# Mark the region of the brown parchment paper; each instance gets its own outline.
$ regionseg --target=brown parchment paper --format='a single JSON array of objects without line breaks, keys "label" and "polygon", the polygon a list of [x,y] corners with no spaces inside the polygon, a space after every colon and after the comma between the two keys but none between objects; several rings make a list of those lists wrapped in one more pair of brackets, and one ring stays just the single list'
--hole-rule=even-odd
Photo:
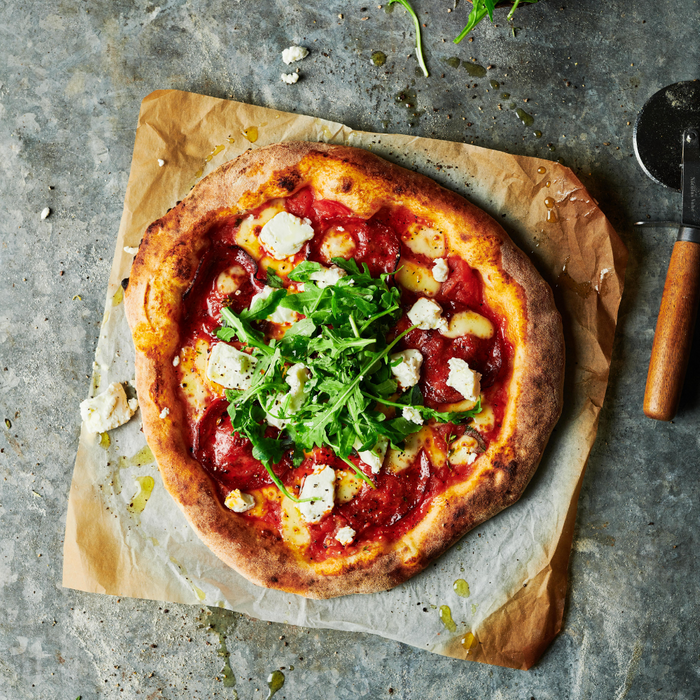
[{"label": "brown parchment paper", "polygon": [[[522,669],[531,668],[561,628],[567,584],[567,571],[579,490],[607,386],[610,358],[627,257],[623,243],[571,170],[546,160],[515,156],[464,144],[401,135],[358,132],[338,123],[177,91],[156,91],[145,98],[140,111],[132,164],[96,355],[91,395],[102,392],[111,381],[133,382],[133,347],[124,314],[120,281],[128,276],[133,256],[123,247],[137,246],[146,227],[184,196],[200,177],[246,150],[282,141],[304,140],[340,143],[366,148],[388,159],[431,176],[492,214],[531,258],[552,287],[564,320],[567,348],[566,405],[541,464],[520,501],[470,533],[426,571],[401,586],[385,593],[318,601],[256,587],[222,564],[198,539],[163,486],[141,430],[139,413],[127,424],[110,433],[110,445],[82,429],[68,504],[62,585],[85,591],[230,608],[259,618],[307,626],[369,632],[441,654]],[[458,578],[469,582],[470,596],[460,598],[452,588]],[[445,605],[454,623],[445,624]]]}]

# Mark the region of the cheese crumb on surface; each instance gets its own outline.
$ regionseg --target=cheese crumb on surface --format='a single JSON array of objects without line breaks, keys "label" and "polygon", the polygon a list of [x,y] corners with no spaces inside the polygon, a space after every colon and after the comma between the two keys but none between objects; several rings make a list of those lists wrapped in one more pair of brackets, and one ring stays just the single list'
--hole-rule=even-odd
[{"label": "cheese crumb on surface", "polygon": [[208,361],[206,373],[208,379],[230,389],[246,390],[250,388],[257,360],[246,353],[240,351],[225,343],[218,343],[213,347]]},{"label": "cheese crumb on surface", "polygon": [[449,268],[447,262],[444,258],[439,258],[434,261],[434,264],[432,270],[432,275],[435,280],[439,282],[444,282],[448,279],[449,273]]},{"label": "cheese crumb on surface", "polygon": [[283,74],[285,73],[281,74],[281,79],[285,84],[291,85],[297,83],[299,79],[299,75],[296,73]]},{"label": "cheese crumb on surface", "polygon": [[165,164],[165,160],[160,158],[159,157],[158,162],[159,167],[163,167]]},{"label": "cheese crumb on surface", "polygon": [[279,212],[263,226],[259,238],[260,243],[271,253],[274,258],[280,260],[298,253],[307,241],[314,237],[314,232],[309,219],[302,219],[286,212]]},{"label": "cheese crumb on surface", "polygon": [[318,522],[333,509],[335,500],[335,471],[328,465],[316,465],[313,473],[305,477],[298,499],[316,498],[320,499],[296,504],[301,515],[307,523],[314,523]]},{"label": "cheese crumb on surface", "polygon": [[345,527],[340,528],[336,534],[335,539],[341,544],[345,546],[349,544],[354,540],[356,533],[354,529],[348,526],[343,526]]},{"label": "cheese crumb on surface", "polygon": [[329,268],[322,267],[322,269],[309,275],[309,279],[317,284],[318,288],[324,288],[335,285],[341,278],[346,276],[347,272],[341,268],[333,265]]},{"label": "cheese crumb on surface", "polygon": [[123,251],[130,255],[136,255],[138,252],[139,248],[137,247],[129,246],[125,246]]},{"label": "cheese crumb on surface", "polygon": [[45,219],[50,215],[51,211],[49,207],[45,207],[41,212],[40,216],[43,221]]},{"label": "cheese crumb on surface", "polygon": [[470,369],[468,365],[465,361],[458,358],[452,358],[447,362],[450,370],[446,384],[459,392],[465,399],[476,402],[480,394],[480,384],[481,374]]},{"label": "cheese crumb on surface", "polygon": [[397,360],[401,360],[400,364],[391,367],[391,372],[397,380],[401,389],[405,390],[414,386],[420,379],[420,371],[423,361],[423,357],[419,350],[413,349],[409,349],[400,352],[391,354],[389,358],[391,366]]},{"label": "cheese crumb on surface", "polygon": [[373,474],[379,473],[382,467],[387,450],[389,442],[388,438],[380,435],[377,442],[371,450],[359,451],[361,444],[358,439],[354,442],[354,447],[358,452],[360,459],[370,467]]},{"label": "cheese crumb on surface", "polygon": [[180,364],[180,358],[179,356],[175,356],[173,359],[172,364],[175,368],[176,367]]},{"label": "cheese crumb on surface", "polygon": [[224,501],[225,506],[236,513],[243,513],[255,507],[255,499],[252,495],[242,492],[238,489],[231,490]]},{"label": "cheese crumb on surface", "polygon": [[414,304],[407,314],[412,325],[418,325],[418,328],[425,330],[447,328],[447,323],[446,319],[442,318],[442,308],[435,302],[429,299],[422,297]]},{"label": "cheese crumb on surface", "polygon": [[163,408],[159,415],[159,416],[161,419],[165,419],[169,414],[170,413],[170,409],[166,407],[164,408]]},{"label": "cheese crumb on surface", "polygon": [[423,424],[424,422],[423,418],[420,412],[416,409],[412,407],[405,407],[402,412],[403,418],[409,421],[419,425]]},{"label": "cheese crumb on surface", "polygon": [[93,433],[106,432],[126,423],[133,415],[138,407],[138,402],[135,398],[127,400],[126,393],[121,383],[111,383],[104,392],[92,398],[84,400],[80,405],[81,417],[87,429]]},{"label": "cheese crumb on surface", "polygon": [[[294,322],[298,319],[298,314],[290,309],[278,306],[272,314],[266,317],[268,321],[281,324],[290,324]],[[274,290],[272,287],[266,286],[251,299],[251,308],[255,302],[260,299],[262,300],[267,299]]]},{"label": "cheese crumb on surface", "polygon": [[282,57],[283,62],[287,65],[302,60],[309,55],[309,51],[305,47],[297,46],[291,46],[283,50]]}]

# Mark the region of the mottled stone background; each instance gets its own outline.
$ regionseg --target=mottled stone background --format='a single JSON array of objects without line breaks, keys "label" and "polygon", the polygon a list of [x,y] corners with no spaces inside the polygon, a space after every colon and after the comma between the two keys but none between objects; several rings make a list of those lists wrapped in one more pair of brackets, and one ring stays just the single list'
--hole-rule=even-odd
[{"label": "mottled stone background", "polygon": [[[675,231],[671,229],[634,229],[635,219],[678,219],[680,196],[645,179],[632,154],[632,124],[645,99],[665,84],[700,77],[699,11],[697,0],[543,1],[517,10],[513,27],[499,10],[496,26],[483,24],[457,48],[450,42],[466,21],[467,0],[418,0],[430,79],[417,76],[411,20],[400,7],[389,15],[376,4],[261,0],[173,0],[165,3],[6,0],[0,3],[0,452],[0,698],[232,698],[265,699],[269,672],[282,668],[287,680],[276,698],[531,699],[700,698],[698,524],[700,445],[700,376],[697,341],[681,412],[672,424],[657,424],[642,417],[642,397],[656,314]],[[564,629],[535,670],[520,672],[446,659],[370,635],[308,630],[253,620],[234,613],[85,594],[61,588],[62,545],[67,497],[79,431],[78,403],[86,397],[141,98],[158,88],[177,88],[337,120],[357,129],[411,133],[563,160],[582,179],[627,243],[630,258],[609,391],[581,496]],[[311,49],[294,87],[281,84],[281,49],[296,42]],[[445,62],[453,57],[492,68],[480,79]],[[527,128],[509,106],[512,101],[535,119]],[[383,67],[373,66],[370,55],[379,49],[388,57]],[[39,212],[48,205],[52,214],[42,222]]]}]

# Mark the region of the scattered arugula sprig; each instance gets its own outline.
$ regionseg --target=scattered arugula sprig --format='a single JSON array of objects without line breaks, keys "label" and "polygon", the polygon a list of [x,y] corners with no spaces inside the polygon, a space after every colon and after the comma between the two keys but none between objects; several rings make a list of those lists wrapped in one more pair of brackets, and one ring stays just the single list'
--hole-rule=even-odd
[{"label": "scattered arugula sprig", "polygon": [[[257,363],[252,386],[245,391],[226,390],[233,430],[246,436],[252,444],[254,457],[263,463],[273,481],[288,498],[295,502],[301,502],[288,492],[271,467],[292,449],[296,466],[303,460],[305,450],[328,446],[354,469],[358,477],[374,486],[370,478],[348,460],[354,449],[369,450],[383,437],[396,449],[401,449],[407,436],[421,429],[421,425],[407,420],[399,413],[390,418],[393,409],[411,407],[419,411],[425,421],[464,423],[481,410],[480,403],[468,412],[440,412],[425,406],[418,385],[401,394],[391,370],[390,353],[411,327],[388,342],[386,338],[401,314],[399,288],[389,284],[390,273],[373,278],[365,264],[361,270],[353,259],[334,258],[333,263],[347,272],[334,286],[320,288],[309,276],[323,268],[319,263],[306,261],[297,266],[289,275],[290,280],[304,283],[304,291],[289,294],[285,288],[276,288],[267,298],[256,300],[252,307],[237,314],[227,307],[221,311],[225,325],[217,330],[218,339],[228,342],[234,339],[251,348]],[[278,306],[296,311],[306,317],[292,325],[281,340],[267,340],[255,323],[271,315]],[[289,365],[302,362],[310,373],[300,405],[294,411],[285,375]],[[277,437],[268,437],[268,416],[287,423]],[[268,272],[268,283],[274,279]]]},{"label": "scattered arugula sprig", "polygon": [[[472,8],[469,15],[467,24],[457,37],[453,40],[455,44],[460,43],[465,36],[470,32],[488,15],[491,22],[493,22],[493,12],[499,0],[472,0]],[[515,0],[507,17],[508,22],[512,19],[515,11],[521,2],[533,4],[539,0]]]},{"label": "scattered arugula sprig", "polygon": [[412,18],[413,20],[416,32],[416,53],[419,64],[423,72],[425,77],[429,77],[429,73],[427,69],[423,55],[420,22],[415,12],[407,0],[388,0],[387,7],[396,2],[403,6]]}]

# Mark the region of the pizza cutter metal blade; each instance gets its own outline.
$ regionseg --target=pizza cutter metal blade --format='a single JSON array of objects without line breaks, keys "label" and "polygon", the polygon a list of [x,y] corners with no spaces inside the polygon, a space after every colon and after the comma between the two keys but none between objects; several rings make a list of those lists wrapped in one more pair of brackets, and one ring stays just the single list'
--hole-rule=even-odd
[{"label": "pizza cutter metal blade", "polygon": [[[655,182],[682,192],[682,213],[678,236],[674,246],[666,278],[653,344],[644,398],[644,413],[651,418],[668,422],[676,415],[690,354],[700,295],[700,80],[675,83],[656,92],[646,103],[638,115],[634,130],[634,150],[644,172]],[[642,225],[653,225],[652,222],[637,222]],[[656,225],[664,225],[670,222],[660,222]]]}]

